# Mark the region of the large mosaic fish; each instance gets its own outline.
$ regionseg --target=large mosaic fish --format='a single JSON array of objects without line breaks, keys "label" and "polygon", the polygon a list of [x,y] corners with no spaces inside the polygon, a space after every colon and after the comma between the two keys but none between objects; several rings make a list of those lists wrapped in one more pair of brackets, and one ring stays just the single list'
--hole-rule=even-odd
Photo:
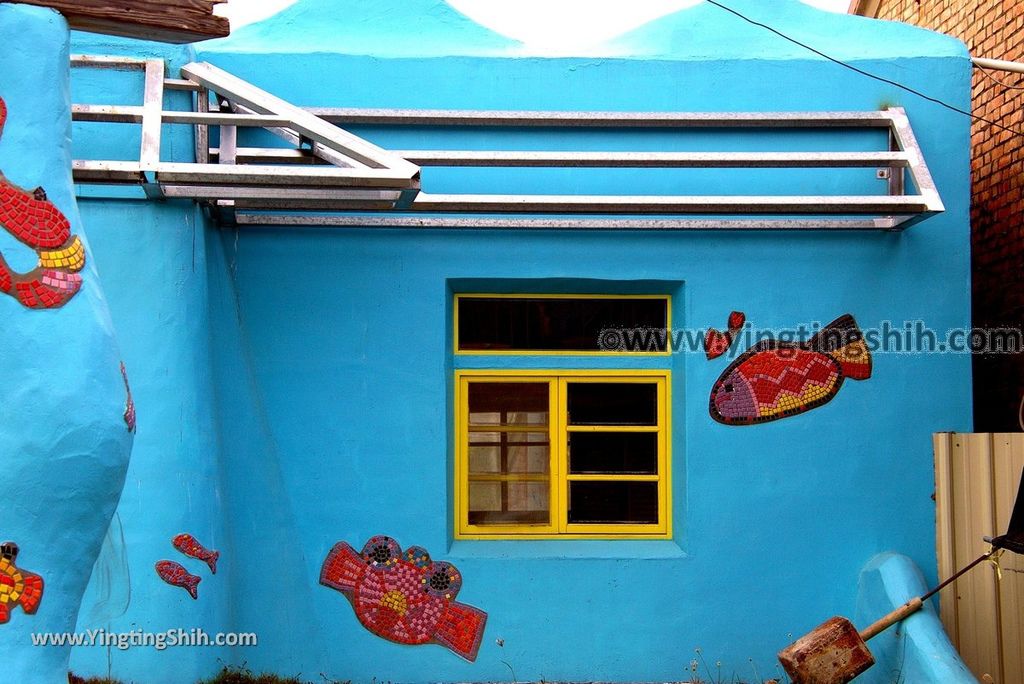
[{"label": "large mosaic fish", "polygon": [[805,343],[765,340],[743,353],[723,372],[713,386],[710,397],[710,414],[716,421],[728,425],[749,425],[777,420],[799,414],[823,405],[836,396],[845,379],[864,380],[871,376],[871,357],[862,333],[853,317],[847,314],[832,322]]},{"label": "large mosaic fish", "polygon": [[358,619],[370,632],[393,642],[410,645],[436,643],[444,646],[470,662],[476,659],[487,617],[485,611],[454,601],[461,587],[462,578],[455,566],[446,562],[434,562],[423,547],[411,546],[403,553],[399,544],[388,536],[374,536],[366,543],[359,554],[345,541],[335,544],[323,564],[319,583],[341,592],[352,604]]}]

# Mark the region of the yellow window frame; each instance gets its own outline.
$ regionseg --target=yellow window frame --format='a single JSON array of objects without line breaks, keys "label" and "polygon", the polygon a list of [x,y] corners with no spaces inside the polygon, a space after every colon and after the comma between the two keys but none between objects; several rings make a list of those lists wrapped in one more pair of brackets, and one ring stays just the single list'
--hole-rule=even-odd
[{"label": "yellow window frame", "polygon": [[670,295],[662,294],[597,294],[593,293],[579,294],[572,293],[558,294],[516,293],[459,293],[454,295],[453,326],[453,352],[461,356],[617,356],[671,356],[671,341],[666,339],[666,349],[662,351],[538,350],[464,350],[459,348],[459,327],[460,303],[461,299],[489,298],[522,299],[607,299],[664,300],[666,311],[666,334],[670,334],[672,327],[672,299]]},{"label": "yellow window frame", "polygon": [[[666,369],[613,370],[601,369],[558,370],[458,370],[455,374],[455,507],[455,539],[653,539],[672,538],[671,510],[671,372]],[[550,463],[549,518],[547,524],[489,525],[473,525],[469,523],[469,437],[471,432],[497,432],[494,426],[469,427],[468,388],[472,382],[547,382],[549,393],[549,419],[548,430]],[[656,426],[569,426],[567,418],[567,384],[580,382],[605,383],[651,383],[657,386],[658,418]],[[654,524],[572,524],[568,522],[568,488],[571,481],[652,481],[658,483],[658,522]],[[657,474],[569,474],[568,469],[568,433],[581,431],[600,432],[654,432],[658,433]],[[476,476],[475,480],[494,478],[510,481],[536,480],[537,476],[526,475]],[[529,426],[529,430],[536,432],[539,426]],[[505,430],[516,431],[517,427],[507,426]]]}]

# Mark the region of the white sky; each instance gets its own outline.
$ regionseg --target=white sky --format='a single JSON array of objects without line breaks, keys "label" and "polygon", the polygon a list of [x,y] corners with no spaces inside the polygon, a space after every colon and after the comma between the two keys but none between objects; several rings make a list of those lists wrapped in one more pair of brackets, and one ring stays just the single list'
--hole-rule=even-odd
[{"label": "white sky", "polygon": [[[450,4],[479,23],[505,35],[532,45],[563,49],[594,44],[629,31],[660,16],[697,4],[700,0],[593,0],[447,0]],[[233,29],[263,19],[294,3],[297,0],[229,0],[226,6],[220,4],[220,13],[231,17]],[[845,13],[850,5],[849,0],[801,0],[806,3],[827,10]],[[565,27],[572,27],[572,35],[567,34]]]}]

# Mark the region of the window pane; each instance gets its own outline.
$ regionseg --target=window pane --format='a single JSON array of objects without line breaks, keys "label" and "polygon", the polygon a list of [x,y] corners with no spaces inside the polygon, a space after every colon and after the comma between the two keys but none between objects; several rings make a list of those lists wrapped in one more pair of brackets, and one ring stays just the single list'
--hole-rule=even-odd
[{"label": "window pane", "polygon": [[653,383],[568,383],[568,412],[570,425],[627,425],[650,426],[657,425],[657,385]]},{"label": "window pane", "polygon": [[645,433],[571,432],[568,439],[569,449],[569,472],[575,474],[604,473],[635,474],[657,474],[658,446],[658,433]]},{"label": "window pane", "polygon": [[469,383],[469,424],[475,426],[510,426],[529,425],[544,426],[548,425],[549,405],[549,383],[545,382],[503,383],[473,382]]},{"label": "window pane", "polygon": [[[606,351],[600,347],[599,337],[602,329],[640,328],[666,330],[668,312],[667,299],[657,298],[632,299],[628,298],[511,298],[459,297],[458,336],[459,350],[583,351]],[[666,335],[651,335],[651,347],[629,351],[666,351]]]},{"label": "window pane", "polygon": [[642,524],[656,524],[658,520],[658,491],[656,482],[585,482],[578,481],[569,483],[569,506],[568,519],[569,523]]},{"label": "window pane", "polygon": [[469,466],[471,474],[545,474],[549,472],[550,455],[547,433],[500,432],[501,439],[496,443],[480,442],[476,440],[477,433],[470,433]]},{"label": "window pane", "polygon": [[547,524],[549,520],[549,486],[547,482],[477,482],[471,481],[469,485],[469,523],[475,525]]}]

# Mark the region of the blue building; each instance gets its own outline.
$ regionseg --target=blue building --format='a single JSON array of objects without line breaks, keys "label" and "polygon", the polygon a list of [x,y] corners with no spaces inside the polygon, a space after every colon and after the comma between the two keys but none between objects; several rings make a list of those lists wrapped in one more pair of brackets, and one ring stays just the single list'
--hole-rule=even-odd
[{"label": "blue building", "polygon": [[[229,665],[304,677],[364,681],[684,681],[696,677],[760,681],[782,676],[774,653],[831,615],[859,615],[895,587],[861,573],[883,551],[906,555],[896,585],[936,580],[931,433],[971,426],[970,359],[966,354],[886,353],[883,332],[916,320],[939,332],[969,327],[968,118],[939,103],[969,110],[970,60],[960,42],[911,27],[819,12],[795,1],[702,3],[575,56],[546,56],[480,27],[441,2],[301,2],[226,39],[180,48],[75,33],[69,46],[56,14],[2,5],[7,39],[45,24],[26,56],[88,54],[161,61],[163,133],[141,114],[142,128],[163,142],[149,159],[139,126],[98,123],[89,105],[138,106],[145,95],[145,61],[115,71],[76,60],[66,100],[77,104],[71,148],[53,159],[76,160],[74,192],[56,170],[29,174],[70,189],[51,196],[82,213],[71,222],[87,239],[89,295],[42,313],[0,297],[17,324],[79,316],[88,302],[102,302],[127,371],[139,421],[119,503],[96,485],[97,516],[69,516],[40,538],[29,521],[9,526],[28,568],[48,581],[39,613],[0,626],[0,652],[18,661],[14,636],[38,630],[50,603],[63,608],[51,629],[257,634],[258,645],[182,649],[78,647],[69,653],[73,672],[150,683],[193,682]],[[958,663],[922,655],[910,626],[937,630],[930,612],[875,647],[880,664],[860,681],[882,681],[900,666],[913,682]],[[436,589],[437,609],[364,575],[394,564]],[[56,106],[1,74],[0,93],[11,111]],[[153,569],[169,559],[200,579],[194,598]],[[7,176],[30,145],[15,135],[0,148]],[[309,110],[351,133],[341,154]],[[118,374],[90,391],[122,411]],[[8,490],[21,511],[44,517],[30,488]],[[786,353],[755,347],[759,330],[793,343]],[[174,540],[182,532],[220,554],[214,575],[203,551]],[[167,112],[218,111],[225,117],[176,121]],[[231,115],[281,118],[236,130]],[[52,673],[67,665],[66,648],[46,654]],[[365,541],[387,535],[368,551],[369,571],[358,568]],[[829,53],[825,58],[739,15]],[[61,548],[76,549],[77,570],[62,566]],[[261,106],[269,93],[301,113]],[[339,573],[320,580],[333,548]],[[276,164],[272,181],[245,168]],[[196,162],[231,167],[204,177]],[[13,450],[29,427],[6,432]]]}]

